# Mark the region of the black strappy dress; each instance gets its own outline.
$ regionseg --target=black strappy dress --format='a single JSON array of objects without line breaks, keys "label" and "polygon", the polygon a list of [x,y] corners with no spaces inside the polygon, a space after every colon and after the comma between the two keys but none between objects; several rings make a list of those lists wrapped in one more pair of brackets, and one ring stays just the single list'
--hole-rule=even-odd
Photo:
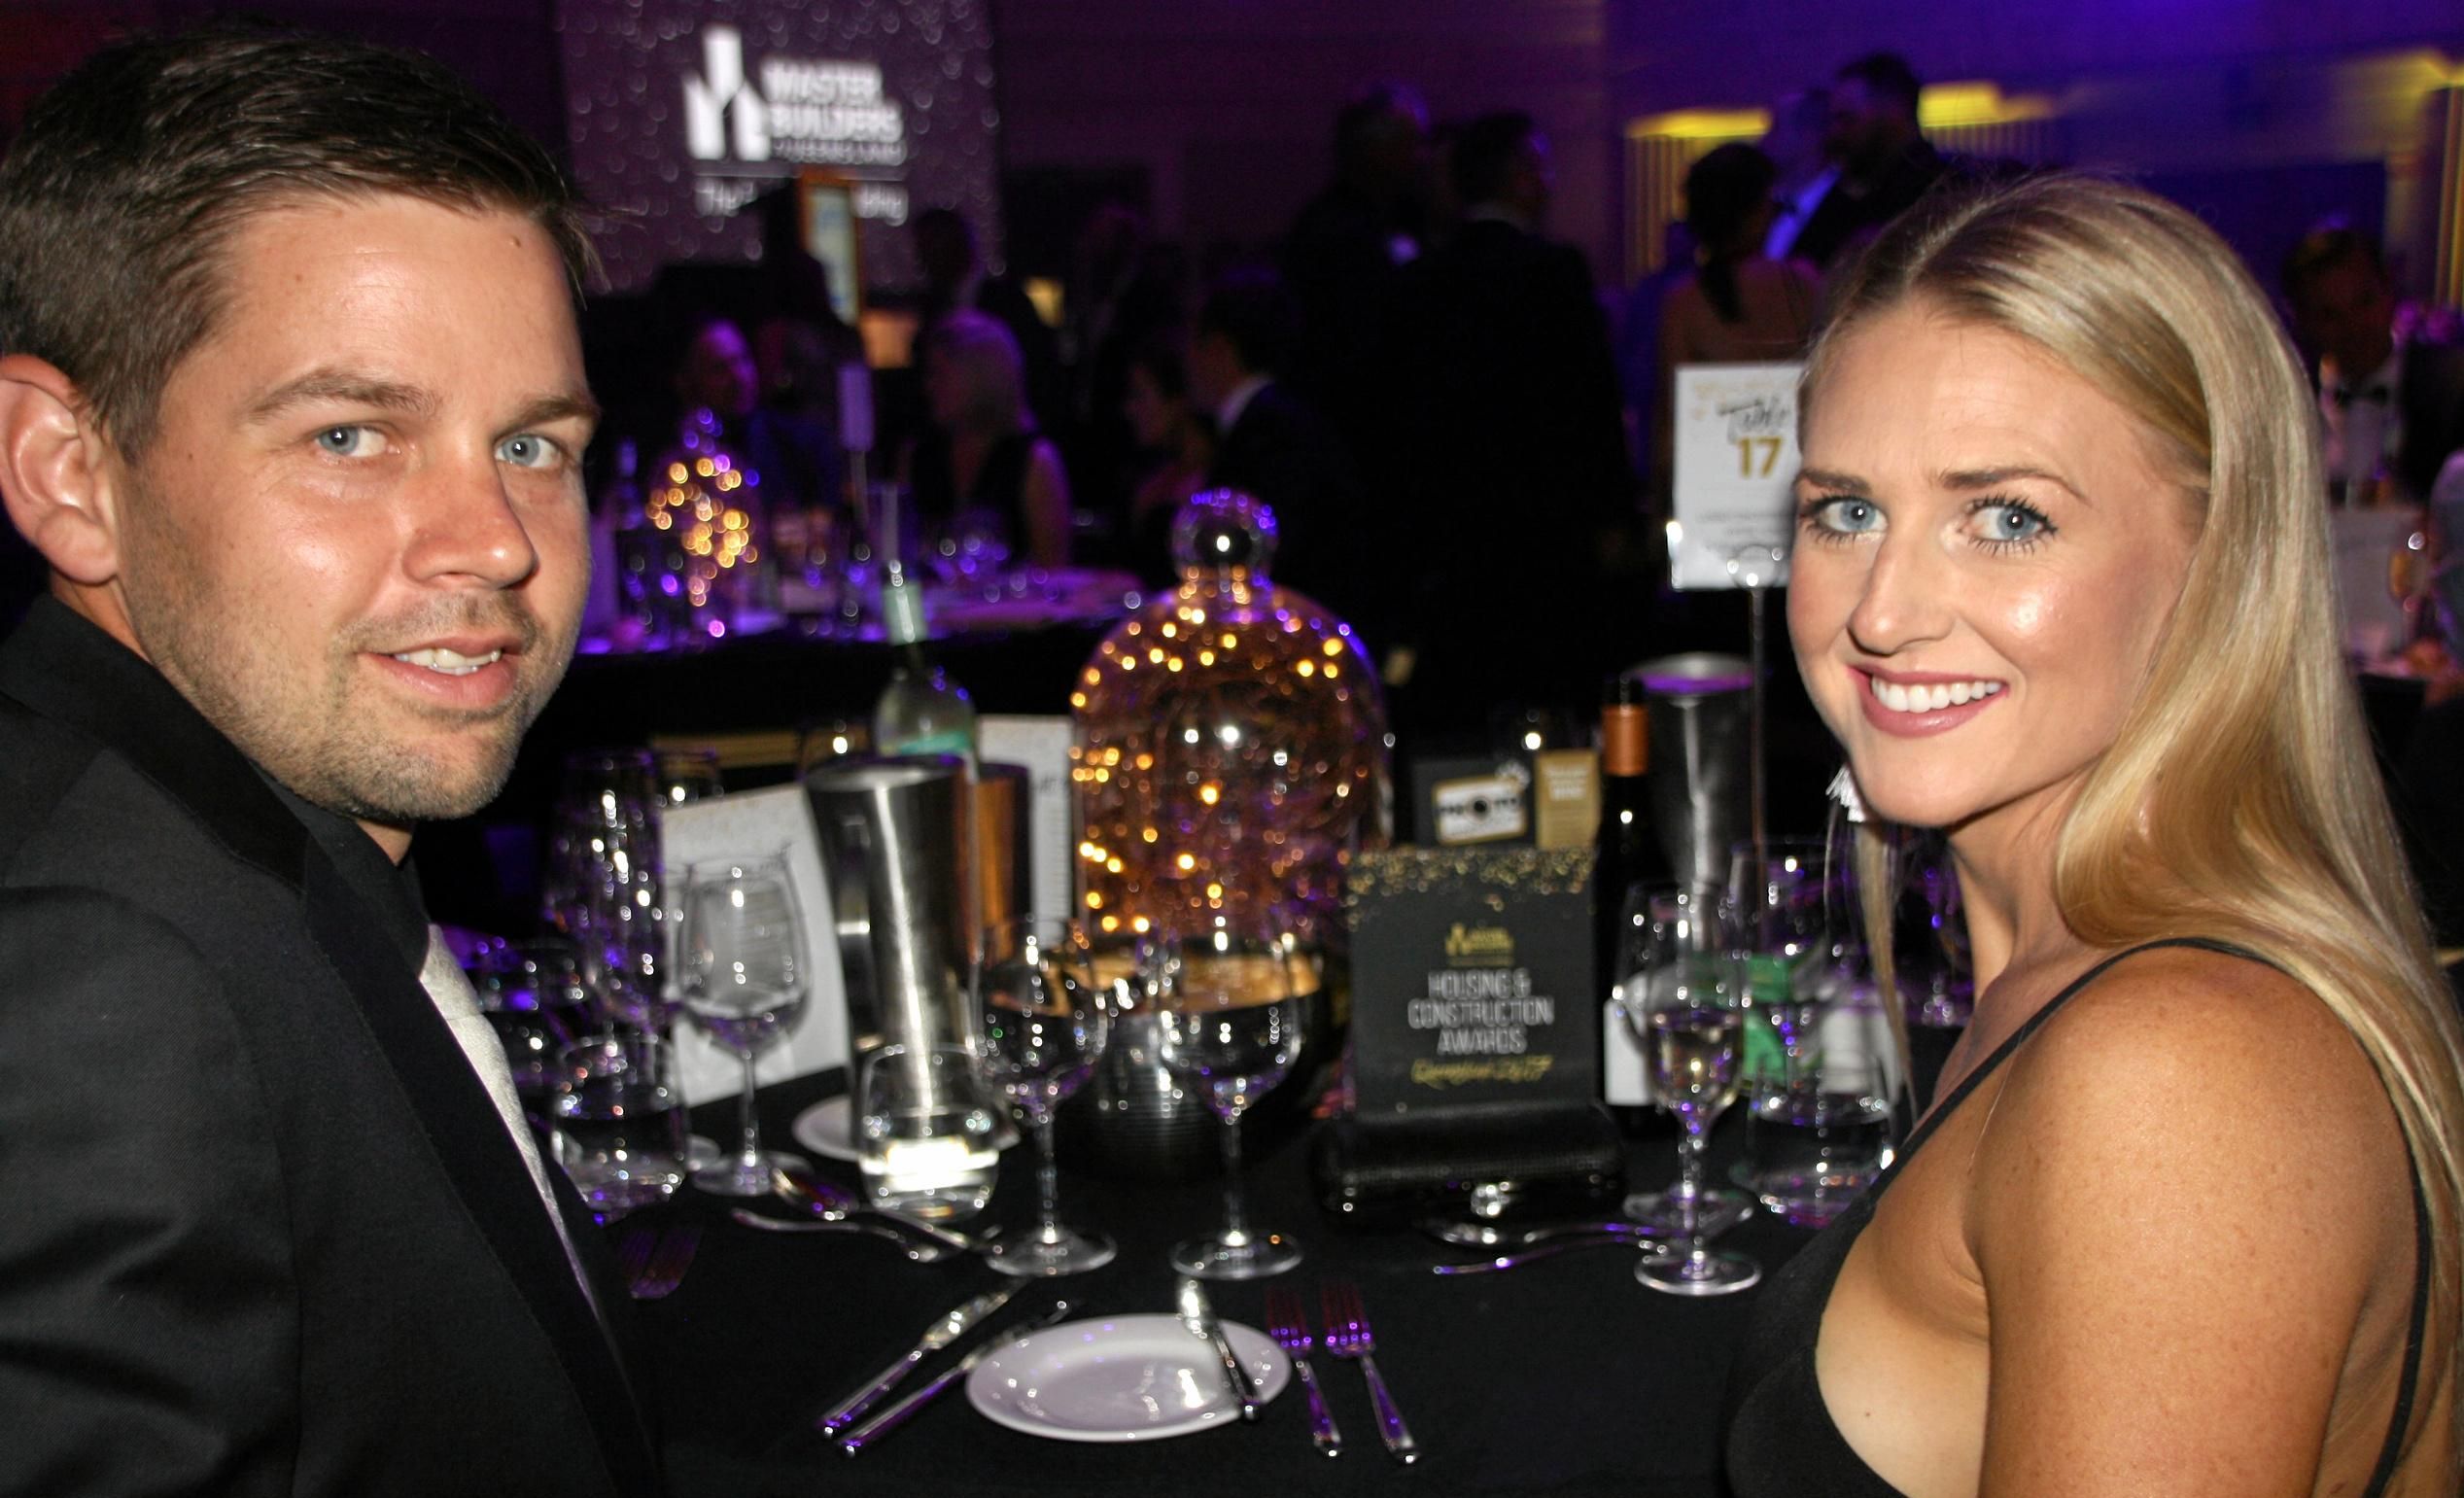
[{"label": "black strappy dress", "polygon": [[[1823,1402],[1816,1373],[1816,1346],[1825,1306],[1841,1267],[1889,1185],[1943,1121],[1957,1111],[1976,1086],[2010,1057],[2063,1005],[2114,964],[2139,953],[2165,947],[2193,946],[2255,961],[2262,960],[2240,949],[2195,938],[2147,943],[2105,959],[2064,990],[2002,1043],[1913,1133],[1895,1163],[1868,1192],[1801,1250],[1766,1284],[1732,1371],[1723,1446],[1728,1482],[1734,1498],[1899,1498],[1898,1491],[1874,1474],[1846,1443]],[[2413,1179],[2416,1258],[2411,1325],[2396,1408],[2365,1498],[2382,1494],[2398,1461],[2416,1391],[2428,1299],[2429,1229],[2415,1162]]]}]

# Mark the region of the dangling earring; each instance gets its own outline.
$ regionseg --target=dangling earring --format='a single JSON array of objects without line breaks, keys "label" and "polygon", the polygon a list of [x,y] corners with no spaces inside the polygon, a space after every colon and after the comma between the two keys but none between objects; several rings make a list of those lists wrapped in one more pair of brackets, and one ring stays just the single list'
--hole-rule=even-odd
[{"label": "dangling earring", "polygon": [[1846,820],[1853,824],[1863,824],[1867,819],[1867,813],[1851,767],[1844,764],[1828,786],[1827,796],[1841,808]]}]

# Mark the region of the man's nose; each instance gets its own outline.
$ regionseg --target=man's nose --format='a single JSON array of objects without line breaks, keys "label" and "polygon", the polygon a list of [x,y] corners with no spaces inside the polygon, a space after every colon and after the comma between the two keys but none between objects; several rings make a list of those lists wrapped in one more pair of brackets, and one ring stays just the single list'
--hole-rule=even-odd
[{"label": "man's nose", "polygon": [[461,461],[430,470],[418,488],[405,566],[417,579],[498,588],[513,587],[532,575],[539,558],[522,514],[506,486],[503,472],[491,454],[484,462]]}]

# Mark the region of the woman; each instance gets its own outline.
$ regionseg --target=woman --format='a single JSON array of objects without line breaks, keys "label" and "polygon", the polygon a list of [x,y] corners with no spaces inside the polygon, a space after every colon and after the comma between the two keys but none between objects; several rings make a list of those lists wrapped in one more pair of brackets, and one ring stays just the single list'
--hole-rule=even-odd
[{"label": "woman", "polygon": [[1776,210],[1772,195],[1777,172],[1770,158],[1753,146],[1730,143],[1711,151],[1693,164],[1684,180],[1685,226],[1697,249],[1695,273],[1669,285],[1659,307],[1659,398],[1653,420],[1655,470],[1665,478],[1670,464],[1671,415],[1676,367],[1684,365],[1787,362],[1799,358],[1810,335],[1821,294],[1817,275],[1799,262],[1772,261],[1762,253]]},{"label": "woman", "polygon": [[1160,461],[1138,485],[1129,505],[1128,529],[1132,568],[1152,585],[1177,582],[1167,543],[1171,526],[1182,505],[1203,487],[1216,445],[1209,423],[1198,414],[1191,399],[1186,363],[1176,342],[1158,337],[1141,344],[1130,356],[1123,411],[1140,452]]},{"label": "woman", "polygon": [[1014,338],[999,322],[977,311],[959,310],[941,320],[921,341],[922,379],[932,429],[908,453],[906,477],[921,516],[945,526],[970,509],[987,511],[1004,526],[1016,556],[1040,567],[1060,567],[1069,562],[1070,495],[1058,451],[1038,434],[1024,402],[1021,356]]},{"label": "woman", "polygon": [[2171,204],[2113,183],[2056,176],[1955,201],[1894,225],[1854,272],[1806,371],[1789,622],[1802,672],[1872,814],[1891,824],[1946,828],[1961,881],[1980,998],[1932,1108],[1884,1181],[1768,1285],[1738,1365],[1727,1453],[1737,1493],[2455,1493],[2460,1046],[2396,849],[2332,625],[2317,444],[2303,376],[2258,291],[2220,240]]}]

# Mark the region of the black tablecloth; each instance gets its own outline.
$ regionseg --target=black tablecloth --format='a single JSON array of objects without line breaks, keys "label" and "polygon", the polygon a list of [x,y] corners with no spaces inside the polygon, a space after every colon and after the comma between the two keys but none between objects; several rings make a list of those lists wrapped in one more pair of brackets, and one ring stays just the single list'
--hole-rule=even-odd
[{"label": "black tablecloth", "polygon": [[[1289,1492],[1708,1495],[1716,1492],[1716,1421],[1729,1352],[1756,1292],[1697,1302],[1648,1291],[1631,1277],[1636,1255],[1623,1247],[1580,1252],[1500,1274],[1441,1279],[1429,1266],[1463,1255],[1407,1231],[1353,1233],[1327,1221],[1311,1199],[1304,1130],[1253,1159],[1249,1186],[1253,1224],[1298,1237],[1309,1259],[1281,1280],[1216,1285],[1213,1303],[1226,1319],[1262,1327],[1267,1284],[1293,1285],[1317,1324],[1320,1282],[1339,1276],[1357,1283],[1377,1329],[1380,1365],[1424,1450],[1409,1470],[1384,1454],[1358,1370],[1319,1354],[1316,1362],[1347,1446],[1334,1461],[1315,1453],[1297,1381],[1261,1421],[1143,1444],[1109,1446],[1046,1441],[998,1427],[973,1411],[960,1388],[855,1459],[793,1431],[916,1340],[934,1316],[999,1278],[971,1258],[920,1267],[869,1237],[767,1235],[728,1222],[724,1203],[687,1192],[663,1212],[707,1224],[698,1261],[673,1298],[637,1306],[654,1351],[675,1490],[683,1498],[758,1493],[1268,1495]],[[1065,1297],[1091,1316],[1169,1310],[1173,1284],[1165,1248],[1219,1220],[1220,1183],[1112,1184],[1063,1173],[1063,1215],[1113,1235],[1123,1250],[1113,1265],[1090,1273],[1029,1284],[997,1318],[1004,1321]],[[764,1126],[782,1143],[798,1109],[838,1088],[832,1073],[765,1090]],[[1776,1267],[1809,1236],[1760,1215],[1722,1240]],[[1007,1155],[989,1220],[1029,1219],[1034,1202],[1029,1149]],[[1654,1187],[1674,1176],[1674,1132],[1633,1141],[1629,1179]],[[1732,1154],[1744,1126],[1740,1116],[1721,1125],[1714,1150]],[[706,1109],[704,1131],[723,1136],[733,1104]],[[822,1172],[853,1187],[853,1166],[822,1161]]]}]

